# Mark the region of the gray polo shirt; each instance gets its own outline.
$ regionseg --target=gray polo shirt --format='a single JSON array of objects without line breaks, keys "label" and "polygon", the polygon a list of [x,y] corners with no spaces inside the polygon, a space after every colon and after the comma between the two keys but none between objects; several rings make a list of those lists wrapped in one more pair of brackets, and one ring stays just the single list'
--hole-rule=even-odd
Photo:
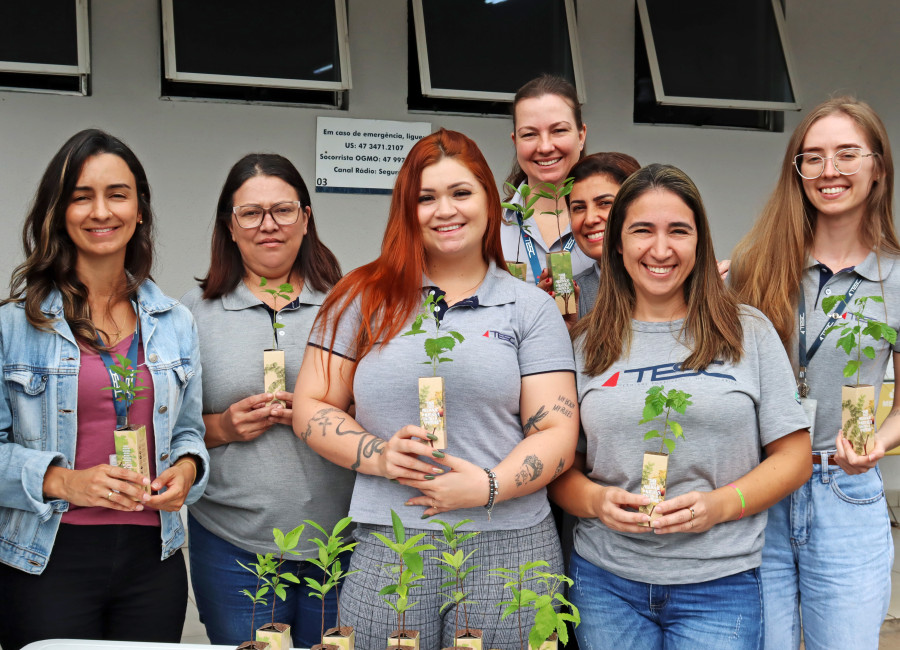
[{"label": "gray polo shirt", "polygon": [[[900,328],[900,269],[896,258],[883,254],[879,256],[872,252],[855,268],[840,271],[828,278],[820,290],[821,266],[811,257],[807,258],[803,279],[803,288],[806,305],[807,329],[807,347],[815,340],[828,318],[822,308],[822,300],[831,295],[844,295],[858,276],[864,279],[852,298],[883,295],[885,303],[868,302],[863,314],[868,317],[886,323],[896,330]],[[829,450],[835,448],[835,440],[841,425],[841,385],[855,385],[857,376],[845,378],[842,371],[850,358],[836,343],[841,334],[835,330],[827,336],[810,362],[807,371],[807,382],[810,387],[810,397],[817,400],[814,450]],[[867,336],[863,342],[864,346],[873,345],[876,354],[873,360],[863,357],[859,383],[873,385],[877,399],[888,362],[894,349],[884,340],[874,342]],[[792,337],[791,361],[795,369],[799,365],[798,348],[798,330]]]},{"label": "gray polo shirt", "polygon": [[[797,398],[795,381],[784,349],[771,323],[755,309],[742,306],[744,356],[737,364],[716,361],[701,372],[681,371],[679,365],[689,354],[689,349],[676,339],[683,321],[652,323],[634,321],[631,351],[596,378],[583,375],[582,337],[576,341],[576,358],[587,475],[599,484],[619,487],[639,494],[643,453],[660,450],[660,439],[644,441],[642,436],[657,423],[639,424],[648,388],[662,385],[666,391],[677,388],[690,394],[692,403],[683,415],[673,414],[685,431],[668,460],[667,499],[694,490],[707,491],[726,486],[759,465],[764,445],[809,425]],[[600,567],[626,579],[661,584],[683,584],[712,580],[760,566],[766,520],[765,512],[716,525],[705,533],[639,534],[614,532],[598,519],[578,519],[574,545],[580,555]]]},{"label": "gray polo shirt", "polygon": [[[466,339],[449,354],[453,362],[439,364],[439,374],[445,378],[445,407],[448,435],[448,452],[482,467],[495,467],[524,438],[520,412],[521,377],[529,375],[574,370],[572,348],[564,323],[551,297],[492,265],[473,298],[449,307],[443,317],[442,327],[462,333]],[[418,424],[418,378],[432,375],[424,351],[424,335],[395,337],[382,347],[376,347],[358,363],[353,386],[357,421],[369,432],[387,440],[405,425]],[[382,477],[357,474],[350,512],[356,522],[390,525],[390,508],[402,514],[412,510],[403,503],[420,493],[415,489],[392,483]],[[499,503],[494,507],[491,522],[482,506],[443,513],[440,518],[449,522],[472,518],[476,530],[520,529],[537,524],[550,513],[545,489],[532,494]],[[349,359],[355,359],[355,335],[361,323],[357,303],[350,306],[338,325],[333,351]],[[309,343],[320,346],[331,341],[330,333],[313,332]],[[416,526],[438,529],[438,525],[426,520]]]},{"label": "gray polo shirt", "polygon": [[592,309],[598,296],[600,279],[600,272],[598,264],[594,263],[593,265],[575,276],[574,279],[580,290],[578,308],[578,319],[585,317]]},{"label": "gray polo shirt", "polygon": [[[203,527],[219,537],[249,552],[262,553],[275,551],[272,528],[292,529],[306,519],[312,519],[328,530],[347,513],[353,481],[352,473],[325,460],[296,437],[290,426],[275,424],[252,442],[235,442],[210,449],[210,480],[204,496],[189,509]],[[199,331],[201,356],[204,364],[203,389],[203,414],[223,412],[232,404],[246,397],[263,392],[263,350],[272,347],[272,329],[270,312],[242,281],[231,293],[214,300],[202,300],[200,287],[188,292],[181,300],[192,312]],[[279,347],[285,350],[287,390],[293,391],[308,336],[324,295],[305,285],[296,303],[278,312],[277,319],[286,326],[279,330]],[[307,542],[304,534],[302,559],[314,556],[316,547]]]},{"label": "gray polo shirt", "polygon": [[[514,211],[504,210],[503,215],[505,223],[501,227],[501,243],[506,261],[516,261],[518,254],[518,261],[526,263],[526,281],[531,284],[535,284],[535,278],[532,270]],[[571,231],[570,223],[562,232],[561,237],[548,245],[543,238],[538,227],[535,223],[531,223],[530,234],[532,239],[536,245],[535,250],[542,269],[547,268],[546,257],[547,253],[562,251]],[[594,264],[594,260],[585,255],[578,246],[574,245],[571,250],[573,276]],[[523,203],[518,191],[509,201],[513,203]]]}]

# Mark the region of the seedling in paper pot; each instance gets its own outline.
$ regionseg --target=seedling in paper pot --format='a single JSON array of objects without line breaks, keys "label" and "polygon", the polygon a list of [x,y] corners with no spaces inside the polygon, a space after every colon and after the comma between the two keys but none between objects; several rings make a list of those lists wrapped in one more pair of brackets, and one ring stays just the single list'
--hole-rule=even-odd
[{"label": "seedling in paper pot", "polygon": [[[455,641],[454,646],[460,647],[475,640],[479,645],[483,636],[482,631],[469,628],[467,605],[475,602],[468,599],[469,593],[464,591],[464,582],[469,573],[481,567],[477,565],[465,567],[478,548],[465,554],[460,545],[477,536],[480,532],[469,532],[461,533],[457,529],[473,520],[465,519],[453,525],[434,518],[434,522],[442,527],[442,536],[435,536],[436,540],[448,549],[435,558],[439,563],[439,568],[450,575],[450,579],[441,585],[445,601],[440,610],[442,612],[451,605],[455,607],[454,636]],[[459,611],[461,605],[464,616],[464,630],[459,629]]]},{"label": "seedling in paper pot", "polygon": [[534,215],[534,205],[540,197],[536,193],[532,195],[532,188],[524,183],[518,188],[508,182],[504,184],[514,197],[517,193],[523,202],[521,203],[504,202],[500,205],[505,209],[515,212],[517,216],[517,224],[520,230],[516,251],[516,262],[507,261],[507,267],[512,275],[524,281],[526,277],[526,268],[524,263],[520,262],[520,254],[522,239],[522,232],[531,234],[529,219]]},{"label": "seedling in paper pot", "polygon": [[[279,349],[278,342],[278,331],[284,328],[284,324],[277,321],[277,302],[279,298],[287,302],[290,301],[290,294],[295,290],[290,283],[283,283],[276,288],[265,288],[269,285],[267,278],[261,276],[259,285],[263,292],[273,295],[273,303],[275,307],[276,317],[272,319],[273,337],[273,348],[264,350],[263,368],[264,372],[264,392],[274,394],[279,391],[286,391],[286,376],[285,355],[283,350]],[[281,401],[273,397],[271,404],[285,404]]]},{"label": "seedling in paper pot", "polygon": [[[859,384],[863,356],[873,360],[877,353],[872,345],[863,346],[863,338],[868,336],[875,342],[883,339],[893,346],[897,339],[897,331],[884,323],[862,314],[868,301],[883,304],[885,300],[880,296],[862,296],[854,299],[840,320],[826,330],[826,335],[837,330],[840,334],[835,346],[842,349],[850,358],[843,370],[843,376],[849,378],[855,376],[857,381],[851,386],[842,386],[842,435],[853,445],[855,453],[862,455],[870,453],[874,448],[875,391],[873,386]],[[832,295],[823,299],[822,306],[824,313],[830,316],[839,303],[848,302],[846,295]]]},{"label": "seedling in paper pot", "polygon": [[116,385],[102,388],[102,390],[111,390],[116,401],[122,403],[125,407],[125,427],[129,425],[128,416],[131,408],[135,401],[147,398],[146,396],[137,394],[138,391],[147,390],[148,386],[136,383],[140,376],[140,371],[136,369],[131,359],[121,354],[113,353],[118,363],[111,366],[109,370],[114,373],[120,378]]},{"label": "seedling in paper pot", "polygon": [[429,360],[421,363],[432,366],[432,377],[419,378],[419,399],[420,425],[430,432],[432,446],[437,449],[445,449],[447,445],[446,419],[444,405],[445,386],[443,378],[436,376],[439,364],[453,361],[446,354],[452,351],[457,344],[464,342],[464,335],[454,330],[442,330],[440,321],[435,311],[442,296],[431,289],[423,302],[422,309],[415,319],[410,330],[401,335],[406,336],[428,334],[423,326],[427,320],[434,325],[435,337],[425,338],[424,345],[425,353]]},{"label": "seedling in paper pot", "polygon": [[[348,648],[353,648],[355,641],[355,633],[352,627],[344,628],[341,624],[341,615],[339,589],[340,582],[347,576],[358,571],[344,571],[339,556],[356,548],[357,542],[345,544],[340,533],[352,522],[352,518],[348,516],[336,523],[331,533],[328,532],[318,524],[310,520],[304,522],[319,531],[324,539],[317,537],[309,538],[318,548],[317,556],[307,560],[323,572],[323,578],[321,582],[309,577],[304,578],[310,590],[309,595],[318,598],[322,601],[321,622],[322,645],[338,645],[342,640]],[[332,588],[336,591],[337,618],[335,627],[325,631],[325,597]]]},{"label": "seedling in paper pot", "polygon": [[[560,311],[564,316],[577,313],[577,305],[575,300],[571,254],[566,250],[548,253],[547,258],[547,267],[552,280],[552,288],[555,301]],[[566,178],[560,186],[548,182],[543,185],[544,189],[538,191],[537,195],[541,198],[549,199],[554,201],[554,210],[541,212],[555,217],[558,230],[559,239],[562,240],[560,217],[563,210],[560,206],[560,200],[571,193],[575,178]]]},{"label": "seedling in paper pot", "polygon": [[[650,503],[639,508],[640,512],[650,515],[652,520],[656,517],[654,509],[665,497],[669,454],[673,453],[678,438],[684,438],[682,426],[672,418],[672,410],[683,415],[692,403],[689,399],[691,395],[681,390],[673,389],[666,392],[664,386],[653,386],[647,392],[642,418],[638,424],[645,424],[664,415],[662,430],[652,429],[644,434],[644,441],[661,438],[661,442],[659,452],[648,452],[644,454],[641,479],[641,493],[650,498]],[[671,431],[671,438],[667,437]]]}]

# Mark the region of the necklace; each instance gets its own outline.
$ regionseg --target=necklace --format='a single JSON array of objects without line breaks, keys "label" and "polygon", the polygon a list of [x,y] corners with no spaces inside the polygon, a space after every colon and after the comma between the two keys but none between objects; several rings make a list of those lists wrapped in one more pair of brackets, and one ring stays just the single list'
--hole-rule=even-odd
[{"label": "necklace", "polygon": [[460,291],[451,293],[449,292],[445,292],[443,297],[448,306],[452,305],[472,295],[474,291],[483,281],[485,277],[481,277],[474,285],[467,289]]}]

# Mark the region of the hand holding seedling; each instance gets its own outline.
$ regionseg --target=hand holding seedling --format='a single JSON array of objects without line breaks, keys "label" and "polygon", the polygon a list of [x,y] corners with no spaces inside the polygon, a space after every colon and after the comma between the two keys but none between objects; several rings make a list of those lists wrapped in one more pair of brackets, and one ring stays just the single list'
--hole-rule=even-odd
[{"label": "hand holding seedling", "polygon": [[75,470],[53,465],[48,467],[44,478],[42,492],[48,497],[64,500],[75,506],[88,507],[102,507],[127,512],[143,510],[142,502],[151,497],[140,486],[150,484],[150,479],[130,470],[106,464],[102,464],[87,469]]},{"label": "hand holding seedling", "polygon": [[274,406],[270,405],[274,395],[270,393],[252,395],[232,404],[223,413],[204,415],[204,422],[206,426],[205,444],[210,448],[234,442],[246,442],[256,439],[272,426],[271,416]]},{"label": "hand holding seedling", "polygon": [[[400,479],[400,483],[414,488],[422,492],[422,496],[412,497],[405,503],[409,506],[422,506],[426,508],[422,515],[423,519],[439,513],[465,508],[476,508],[486,505],[489,489],[488,477],[482,468],[462,458],[438,451],[430,453],[442,454],[438,462],[446,468],[439,474],[432,474],[433,479],[415,480]],[[500,502],[501,496],[499,493],[495,499],[495,504]]]},{"label": "hand holding seedling", "polygon": [[158,492],[164,490],[158,494],[152,496],[144,502],[146,506],[158,510],[173,512],[180,510],[199,471],[199,467],[193,466],[189,461],[174,464],[162,472],[151,484],[151,489]]},{"label": "hand holding seedling", "polygon": [[288,426],[292,426],[293,413],[292,409],[293,403],[293,393],[286,391],[278,391],[274,393],[274,402],[271,403],[268,420],[269,424],[282,424]]},{"label": "hand holding seedling", "polygon": [[733,488],[720,488],[721,492],[710,492],[692,491],[660,502],[654,509],[654,513],[662,516],[654,520],[650,524],[651,529],[658,534],[681,533],[698,533],[706,531],[725,519],[721,499],[735,498]]},{"label": "hand holding seedling", "polygon": [[858,455],[855,451],[851,442],[843,436],[842,429],[837,436],[835,444],[836,451],[834,458],[838,465],[849,475],[862,474],[875,467],[880,459],[884,457],[886,450],[885,443],[877,433],[874,437],[874,447],[869,454]]},{"label": "hand holding seedling", "polygon": [[650,530],[645,524],[651,519],[648,515],[636,511],[638,507],[649,505],[650,501],[649,497],[640,494],[630,493],[621,488],[613,486],[604,486],[595,484],[593,492],[594,496],[593,503],[594,516],[610,529],[620,532],[637,533],[646,533]]},{"label": "hand holding seedling", "polygon": [[427,430],[417,425],[407,425],[395,433],[384,445],[382,453],[377,454],[378,474],[387,478],[401,481],[405,479],[418,480],[425,480],[424,476],[434,476],[443,472],[441,468],[423,461],[418,457],[438,458],[432,455],[434,450],[427,444],[429,434]]}]

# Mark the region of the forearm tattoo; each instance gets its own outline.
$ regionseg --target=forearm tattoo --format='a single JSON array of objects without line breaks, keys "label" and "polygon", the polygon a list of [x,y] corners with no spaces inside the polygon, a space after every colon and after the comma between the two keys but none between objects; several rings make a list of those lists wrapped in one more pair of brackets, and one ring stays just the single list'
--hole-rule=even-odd
[{"label": "forearm tattoo", "polygon": [[565,460],[561,458],[552,478],[554,479],[557,477],[562,473],[565,466]]},{"label": "forearm tattoo", "polygon": [[542,430],[536,424],[550,414],[546,411],[544,406],[541,406],[536,413],[527,420],[523,428],[525,436],[527,436],[534,432]]},{"label": "forearm tattoo", "polygon": [[543,473],[543,463],[537,455],[531,454],[526,457],[521,468],[515,477],[515,483],[519,488],[529,482],[535,481]]},{"label": "forearm tattoo", "polygon": [[314,426],[318,431],[320,429],[323,437],[331,431],[338,436],[352,435],[360,437],[357,449],[355,462],[349,468],[355,472],[360,466],[363,458],[367,459],[377,454],[382,455],[386,441],[364,430],[355,430],[351,428],[342,428],[349,418],[338,408],[327,408],[319,411],[311,418],[306,430],[301,434],[301,439],[305,441],[312,435]]}]

